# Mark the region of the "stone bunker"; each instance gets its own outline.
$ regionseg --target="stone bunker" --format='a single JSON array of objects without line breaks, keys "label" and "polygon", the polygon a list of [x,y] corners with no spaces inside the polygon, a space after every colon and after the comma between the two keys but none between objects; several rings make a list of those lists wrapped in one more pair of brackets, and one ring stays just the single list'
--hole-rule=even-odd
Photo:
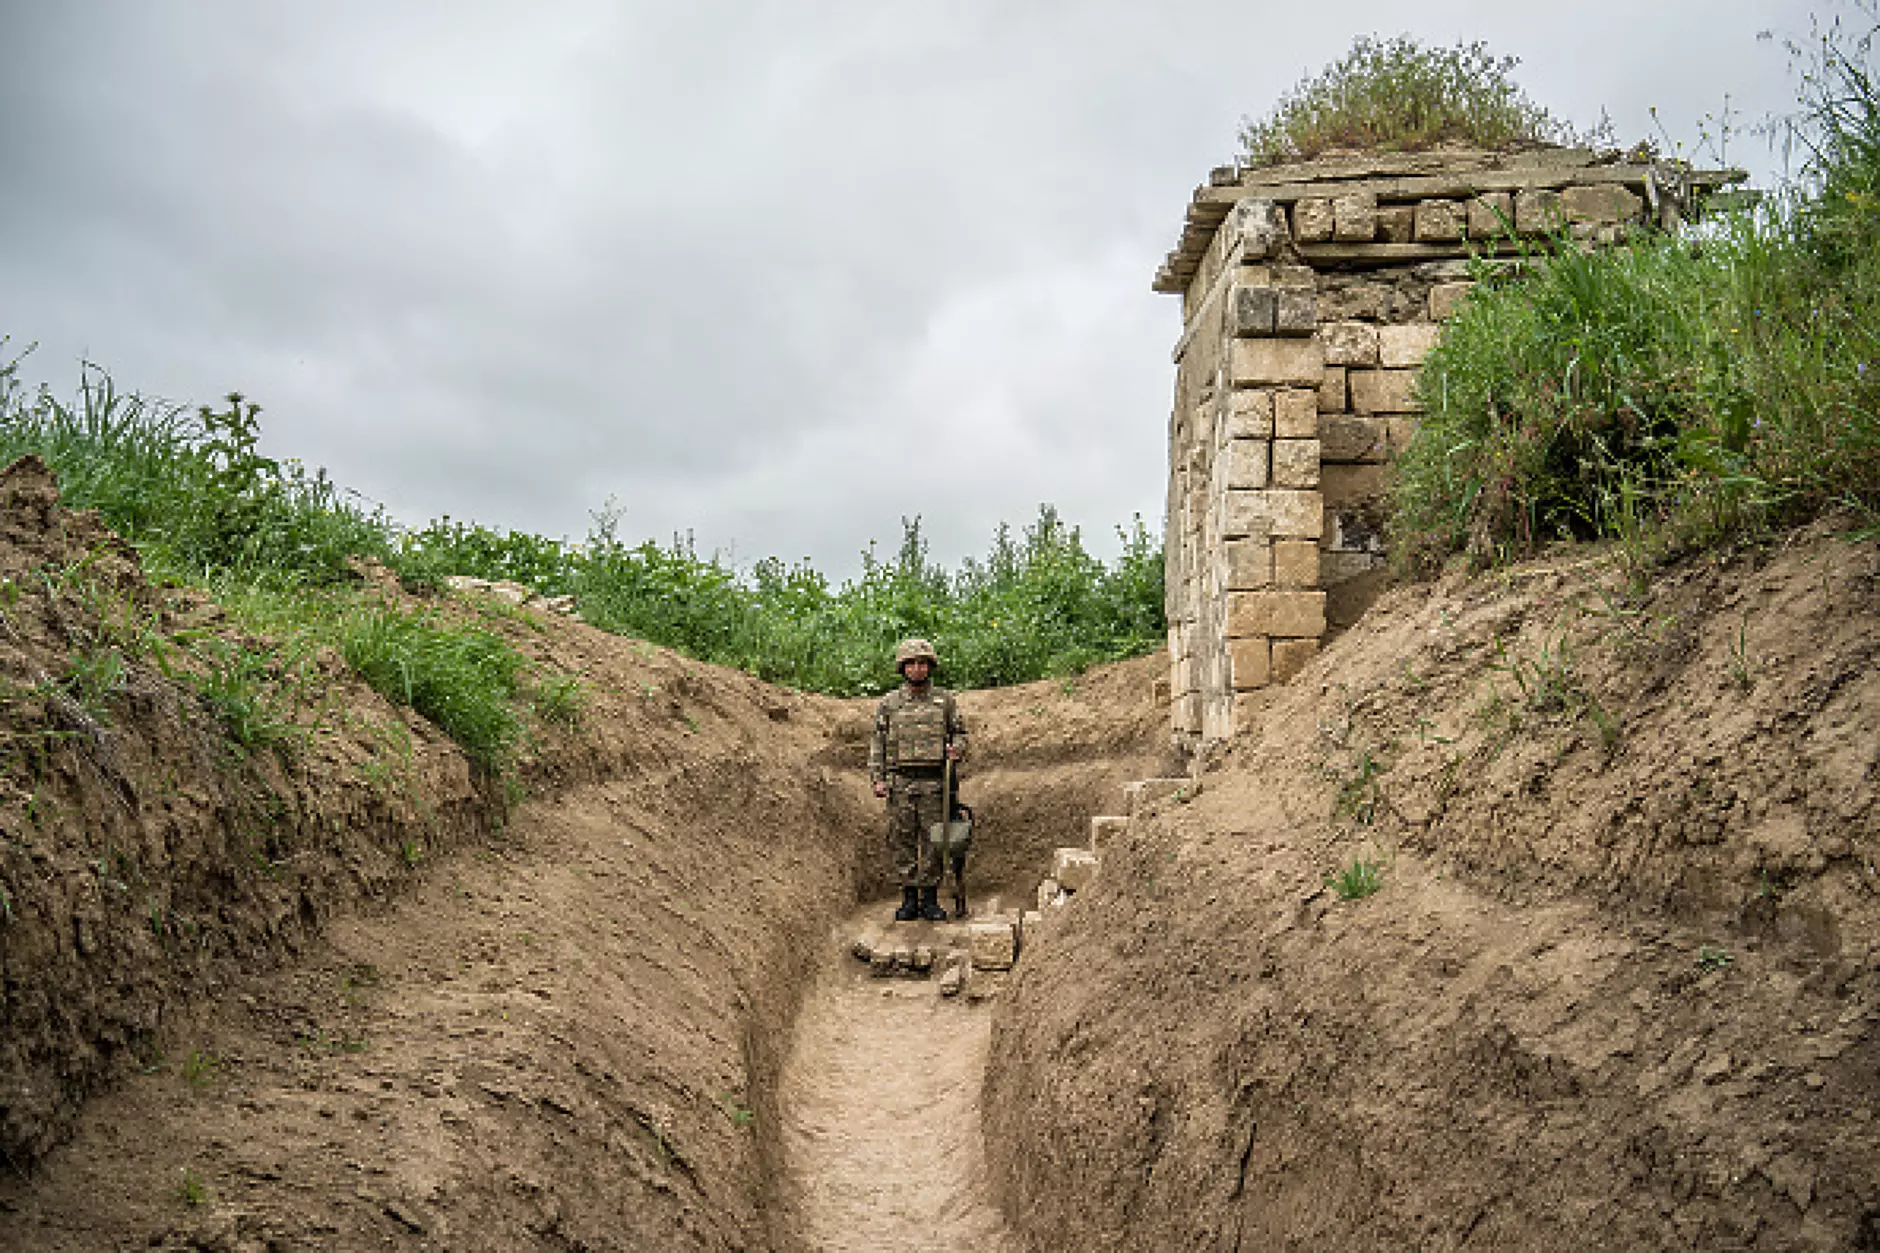
[{"label": "stone bunker", "polygon": [[1421,364],[1485,267],[1517,266],[1538,249],[1619,246],[1647,229],[1671,230],[1696,216],[1713,193],[1746,177],[1739,171],[1700,170],[1644,154],[1544,148],[1513,153],[1464,150],[1358,156],[1252,169],[1222,168],[1193,194],[1179,243],[1155,276],[1154,290],[1183,297],[1183,329],[1173,353],[1177,379],[1170,425],[1165,549],[1172,727],[1176,742],[1189,750],[1234,734],[1238,699],[1299,672],[1329,635],[1354,623],[1380,592],[1386,565],[1382,521],[1387,465],[1416,429]]}]

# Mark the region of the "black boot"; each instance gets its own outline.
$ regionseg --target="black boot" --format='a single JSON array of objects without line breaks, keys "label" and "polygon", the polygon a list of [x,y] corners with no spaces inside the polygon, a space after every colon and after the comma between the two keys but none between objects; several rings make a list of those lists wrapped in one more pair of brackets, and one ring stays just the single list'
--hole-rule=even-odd
[{"label": "black boot", "polygon": [[929,886],[920,888],[920,915],[924,920],[932,922],[946,921],[948,916],[945,910],[938,904],[937,898],[938,886]]},{"label": "black boot", "polygon": [[900,922],[917,920],[921,915],[917,887],[905,886],[902,890],[902,902],[893,915],[895,921]]}]

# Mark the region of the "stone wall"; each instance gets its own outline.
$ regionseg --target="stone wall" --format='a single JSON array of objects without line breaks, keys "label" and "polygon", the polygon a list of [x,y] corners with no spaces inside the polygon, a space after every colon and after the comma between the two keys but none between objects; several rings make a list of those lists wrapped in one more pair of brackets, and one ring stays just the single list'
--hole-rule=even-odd
[{"label": "stone wall", "polygon": [[1188,747],[1231,737],[1248,694],[1293,676],[1316,655],[1327,635],[1355,622],[1381,590],[1385,567],[1383,520],[1388,464],[1416,430],[1420,365],[1470,288],[1475,266],[1494,250],[1519,261],[1514,241],[1569,240],[1586,247],[1618,246],[1649,224],[1670,229],[1696,210],[1705,194],[1742,176],[1573,149],[1517,154],[1458,152],[1363,157],[1246,171],[1222,170],[1194,195],[1180,244],[1157,276],[1155,289],[1184,296],[1184,328],[1176,347],[1165,544],[1172,722],[1176,739]]}]

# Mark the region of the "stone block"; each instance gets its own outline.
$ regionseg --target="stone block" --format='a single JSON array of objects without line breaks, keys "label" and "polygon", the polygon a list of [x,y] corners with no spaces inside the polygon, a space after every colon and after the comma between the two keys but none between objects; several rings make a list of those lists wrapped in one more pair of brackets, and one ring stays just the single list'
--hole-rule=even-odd
[{"label": "stone block", "polygon": [[1377,235],[1377,198],[1373,193],[1356,193],[1333,198],[1334,239],[1345,242],[1369,242]]},{"label": "stone block", "polygon": [[1348,406],[1348,397],[1346,367],[1341,366],[1327,366],[1323,373],[1319,390],[1318,405],[1322,413],[1344,412]]},{"label": "stone block", "polygon": [[1338,287],[1319,291],[1319,308],[1321,319],[1326,323],[1367,319],[1376,320],[1385,317],[1391,303],[1391,289],[1381,284],[1368,281],[1350,281]]},{"label": "stone block", "polygon": [[1009,920],[972,922],[968,927],[968,941],[972,964],[975,970],[1009,970],[1017,959],[1017,931]]},{"label": "stone block", "polygon": [[1261,199],[1243,199],[1233,208],[1226,227],[1236,234],[1243,258],[1250,260],[1262,260],[1271,256],[1281,248],[1288,236],[1284,211],[1273,201]]},{"label": "stone block", "polygon": [[1124,794],[1127,807],[1132,815],[1150,806],[1172,799],[1186,799],[1200,789],[1193,780],[1183,777],[1166,777],[1133,781],[1124,785]]},{"label": "stone block", "polygon": [[1237,691],[1256,690],[1270,683],[1270,658],[1269,641],[1265,636],[1253,638],[1229,640],[1229,648],[1232,688]]},{"label": "stone block", "polygon": [[1288,439],[1316,438],[1318,426],[1318,395],[1316,390],[1293,389],[1277,392],[1274,397],[1274,433],[1277,438]]},{"label": "stone block", "polygon": [[1379,462],[1387,460],[1392,453],[1388,418],[1339,414],[1321,416],[1321,458],[1324,463]]},{"label": "stone block", "polygon": [[1225,587],[1232,591],[1264,589],[1270,585],[1272,575],[1271,542],[1264,535],[1255,537],[1228,539],[1223,544],[1226,568]]},{"label": "stone block", "polygon": [[[1272,443],[1272,485],[1278,488],[1299,489],[1315,488],[1319,485],[1320,463],[1320,442],[1316,439],[1281,439]],[[1314,407],[1314,420],[1318,416]]]},{"label": "stone block", "polygon": [[1435,284],[1430,290],[1428,306],[1430,318],[1440,323],[1453,315],[1474,286],[1474,282],[1446,282]]},{"label": "stone block", "polygon": [[1236,337],[1254,337],[1274,335],[1279,299],[1279,290],[1269,286],[1237,285],[1232,288],[1229,307],[1230,333]]},{"label": "stone block", "polygon": [[1020,916],[1018,925],[1019,933],[1019,951],[1021,955],[1027,951],[1036,943],[1044,928],[1045,916],[1041,910],[1026,910]]},{"label": "stone block", "polygon": [[1522,190],[1516,195],[1514,219],[1517,233],[1524,236],[1548,234],[1558,229],[1563,223],[1560,192],[1543,189]]},{"label": "stone block", "polygon": [[1322,496],[1328,508],[1343,508],[1350,505],[1380,500],[1386,493],[1388,484],[1388,467],[1380,464],[1326,464],[1321,467]]},{"label": "stone block", "polygon": [[1377,215],[1378,226],[1377,237],[1380,242],[1393,243],[1411,243],[1415,237],[1415,207],[1408,205],[1390,205],[1379,208]]},{"label": "stone block", "polygon": [[1420,425],[1420,419],[1415,415],[1392,415],[1387,418],[1389,429],[1389,443],[1390,455],[1394,457],[1402,453],[1414,437]]},{"label": "stone block", "polygon": [[1297,675],[1319,653],[1320,641],[1316,639],[1299,639],[1277,640],[1273,642],[1273,677],[1275,682],[1285,683]]},{"label": "stone block", "polygon": [[1379,414],[1419,412],[1424,408],[1415,395],[1420,370],[1411,369],[1354,369],[1349,372],[1352,410],[1361,414]]},{"label": "stone block", "polygon": [[1487,192],[1468,201],[1466,227],[1468,236],[1475,240],[1488,240],[1507,237],[1515,230],[1515,211],[1512,197],[1506,192]]},{"label": "stone block", "polygon": [[1318,329],[1318,310],[1316,292],[1310,288],[1289,287],[1278,289],[1275,333],[1282,335],[1311,335]]},{"label": "stone block", "polygon": [[1225,537],[1256,536],[1290,538],[1320,538],[1323,526],[1323,503],[1320,493],[1315,491],[1273,489],[1265,491],[1229,491],[1223,513],[1222,529]]},{"label": "stone block", "polygon": [[1324,348],[1324,360],[1327,365],[1350,366],[1376,366],[1379,362],[1379,328],[1363,322],[1338,322],[1324,325],[1319,332]]},{"label": "stone block", "polygon": [[1320,545],[1315,540],[1289,540],[1276,543],[1274,547],[1274,584],[1281,590],[1310,590],[1318,587],[1320,578]]},{"label": "stone block", "polygon": [[1061,847],[1054,851],[1052,877],[1056,879],[1064,891],[1074,892],[1084,890],[1095,879],[1100,861],[1098,854],[1088,849]]},{"label": "stone block", "polygon": [[1241,390],[1230,393],[1227,410],[1226,433],[1230,439],[1271,439],[1273,432],[1273,397],[1271,392],[1259,390]]},{"label": "stone block", "polygon": [[1225,485],[1231,489],[1264,489],[1270,484],[1270,442],[1263,439],[1236,439],[1229,440],[1223,455]]},{"label": "stone block", "polygon": [[1379,327],[1379,363],[1386,368],[1403,368],[1419,366],[1440,338],[1441,328],[1432,322]]},{"label": "stone block", "polygon": [[938,990],[943,997],[958,996],[966,984],[969,963],[957,957],[948,961],[938,981]]},{"label": "stone block", "polygon": [[1099,851],[1115,840],[1119,840],[1127,834],[1130,822],[1129,816],[1099,815],[1091,818],[1091,848]]},{"label": "stone block", "polygon": [[1568,222],[1587,222],[1610,224],[1635,221],[1641,217],[1644,206],[1643,200],[1627,188],[1616,184],[1568,187],[1560,195],[1559,208]]},{"label": "stone block", "polygon": [[1230,594],[1228,598],[1228,618],[1227,633],[1230,639],[1243,639],[1263,636],[1320,638],[1325,632],[1324,593],[1320,591],[1269,591]]},{"label": "stone block", "polygon": [[1302,243],[1325,242],[1333,237],[1335,222],[1332,202],[1328,199],[1310,198],[1296,201],[1292,213],[1292,225],[1294,240]]},{"label": "stone block", "polygon": [[1323,349],[1317,337],[1303,338],[1237,339],[1232,342],[1230,371],[1235,386],[1318,386],[1324,365]]},{"label": "stone block", "polygon": [[1171,731],[1177,733],[1198,734],[1200,729],[1200,703],[1198,694],[1191,691],[1176,697],[1171,707]]},{"label": "stone block", "polygon": [[1038,887],[1037,896],[1038,908],[1042,911],[1058,904],[1063,893],[1062,887],[1055,879],[1047,878],[1041,881]]},{"label": "stone block", "polygon": [[1462,240],[1466,222],[1466,211],[1458,213],[1458,204],[1449,200],[1424,200],[1415,207],[1414,239],[1420,242],[1449,242]]}]

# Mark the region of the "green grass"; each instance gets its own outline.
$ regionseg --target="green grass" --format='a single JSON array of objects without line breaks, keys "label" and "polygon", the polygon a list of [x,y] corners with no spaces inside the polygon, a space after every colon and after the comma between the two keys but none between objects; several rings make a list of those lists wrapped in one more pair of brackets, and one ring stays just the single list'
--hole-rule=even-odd
[{"label": "green grass", "polygon": [[1328,875],[1324,881],[1342,901],[1351,901],[1365,898],[1378,892],[1383,886],[1383,865],[1381,861],[1367,859],[1360,857],[1344,867]]},{"label": "green grass", "polygon": [[1797,120],[1811,163],[1803,181],[1754,209],[1721,218],[1702,239],[1656,236],[1590,255],[1568,244],[1532,253],[1516,271],[1488,271],[1427,362],[1421,386],[1428,413],[1397,467],[1390,549],[1401,568],[1426,574],[1460,552],[1482,565],[1518,558],[1557,538],[1613,538],[1639,582],[1665,553],[1753,536],[1833,511],[1847,512],[1870,532],[1880,525],[1880,105],[1867,54],[1871,33],[1849,46],[1825,36]]},{"label": "green grass", "polygon": [[348,664],[376,690],[393,703],[411,707],[447,733],[477,764],[496,771],[507,765],[524,728],[513,703],[518,695],[524,660],[500,638],[472,628],[451,625],[434,613],[410,612],[382,605],[362,608],[349,615],[340,626],[340,649]]},{"label": "green grass", "polygon": [[[742,570],[696,551],[689,541],[626,543],[617,534],[617,514],[602,512],[580,544],[445,519],[403,533],[379,510],[367,510],[319,472],[259,455],[260,410],[240,395],[194,413],[120,392],[104,372],[88,366],[71,403],[20,383],[19,360],[0,357],[0,464],[29,451],[43,456],[59,476],[68,506],[99,509],[108,524],[139,547],[151,574],[206,588],[246,630],[332,643],[356,556],[386,562],[413,591],[437,590],[449,573],[518,581],[547,594],[573,594],[589,623],[794,687],[851,696],[879,692],[896,681],[889,660],[898,639],[920,633],[939,644],[948,685],[980,688],[1077,673],[1094,663],[1148,652],[1163,643],[1161,552],[1138,518],[1121,536],[1122,553],[1107,565],[1088,554],[1080,534],[1047,505],[1021,534],[1000,526],[986,556],[948,572],[930,560],[918,518],[905,522],[900,547],[888,560],[865,548],[861,578],[835,586],[810,566],[768,559]],[[347,624],[348,660],[389,654],[361,673],[392,698],[443,713],[452,735],[486,759],[504,755],[513,731],[476,690],[450,696],[447,676],[483,673],[474,649],[371,620]],[[267,708],[249,658],[227,651],[206,657],[199,685],[237,743],[252,748],[286,734],[277,711]],[[572,725],[584,701],[578,688],[550,677],[534,683],[537,713]]]},{"label": "green grass", "polygon": [[1518,58],[1493,55],[1484,43],[1458,43],[1454,48],[1426,47],[1407,36],[1384,39],[1360,35],[1345,57],[1291,87],[1265,119],[1244,121],[1240,135],[1244,158],[1254,165],[1313,158],[1329,150],[1412,151],[1452,143],[1497,149],[1573,140],[1573,130],[1531,101],[1511,77]]}]

